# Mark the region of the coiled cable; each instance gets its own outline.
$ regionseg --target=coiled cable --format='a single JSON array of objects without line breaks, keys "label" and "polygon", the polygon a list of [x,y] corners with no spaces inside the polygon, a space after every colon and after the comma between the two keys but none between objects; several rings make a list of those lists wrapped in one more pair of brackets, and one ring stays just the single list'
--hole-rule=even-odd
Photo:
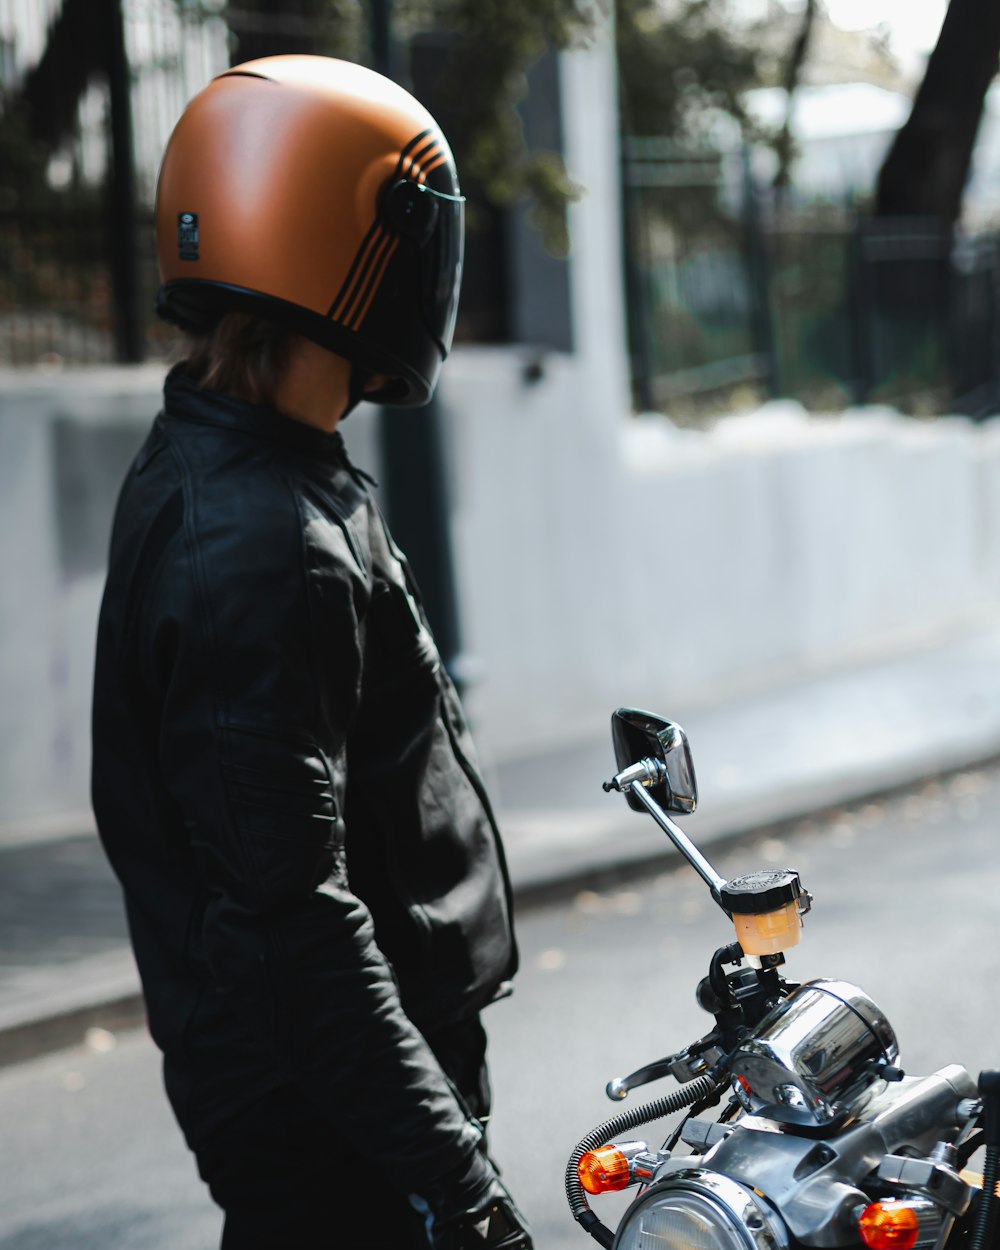
[{"label": "coiled cable", "polygon": [[566,1170],[565,1179],[566,1196],[574,1219],[606,1250],[612,1246],[614,1232],[602,1223],[590,1207],[577,1172],[578,1165],[583,1155],[608,1143],[614,1136],[671,1114],[704,1099],[710,1099],[725,1086],[711,1075],[706,1074],[651,1102],[619,1114],[602,1123],[585,1136],[571,1154]]}]

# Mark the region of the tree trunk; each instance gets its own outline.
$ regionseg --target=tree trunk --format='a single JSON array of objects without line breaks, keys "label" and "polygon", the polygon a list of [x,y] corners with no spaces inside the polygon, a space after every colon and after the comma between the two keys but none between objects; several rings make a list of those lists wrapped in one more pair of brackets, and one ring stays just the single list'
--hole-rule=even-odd
[{"label": "tree trunk", "polygon": [[880,216],[925,216],[953,225],[958,219],[986,91],[997,72],[1000,49],[1000,4],[995,0],[950,0],[943,25],[907,122],[898,133],[881,169],[878,181],[875,212]]},{"label": "tree trunk", "polygon": [[48,29],[45,47],[40,60],[27,74],[20,92],[11,103],[10,108],[23,110],[27,118],[29,133],[50,151],[75,132],[78,119],[78,104],[93,76],[108,73],[113,7],[107,0],[97,3],[92,0],[64,0]]},{"label": "tree trunk", "polygon": [[791,167],[795,151],[791,132],[794,107],[794,97],[806,59],[814,27],[818,0],[806,0],[801,22],[785,70],[783,85],[786,95],[786,109],[782,128],[775,143],[779,163],[773,185],[780,198],[786,193],[790,184]]}]

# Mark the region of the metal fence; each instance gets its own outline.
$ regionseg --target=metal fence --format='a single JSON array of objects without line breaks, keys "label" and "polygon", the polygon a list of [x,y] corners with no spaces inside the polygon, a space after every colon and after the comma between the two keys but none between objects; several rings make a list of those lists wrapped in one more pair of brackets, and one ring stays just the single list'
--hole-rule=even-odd
[{"label": "metal fence", "polygon": [[151,206],[159,155],[184,102],[214,73],[228,65],[228,35],[217,4],[174,0],[0,0],[0,365],[16,365],[105,362],[162,353],[168,336],[152,314],[156,280],[151,241]]},{"label": "metal fence", "polygon": [[[663,140],[629,139],[624,142],[625,276],[635,390],[641,407],[675,405],[749,386],[759,393],[792,395],[818,407],[873,399],[928,412],[955,410],[984,415],[1000,410],[1000,240],[989,234],[955,239],[930,222],[866,220],[847,206],[778,212],[756,184],[746,150],[691,152]],[[92,363],[163,355],[172,335],[152,314],[156,284],[151,211],[157,164],[169,131],[187,99],[241,50],[331,49],[332,24],[319,22],[322,0],[289,0],[281,15],[275,6],[207,0],[0,0],[0,365]],[[495,223],[492,233],[470,247],[462,325],[467,337],[503,335],[504,276],[476,260],[502,256],[503,223]],[[62,62],[88,67],[71,92],[60,69]],[[36,123],[45,137],[33,133],[20,104],[32,92]]]},{"label": "metal fence", "polygon": [[[421,99],[433,96],[447,48],[447,32],[422,31],[419,37],[390,28],[388,0],[140,0],[0,0],[0,367],[131,361],[163,355],[175,336],[153,313],[157,280],[152,232],[152,207],[161,152],[187,100],[232,62],[284,51],[368,56],[411,77]],[[473,181],[466,187],[473,226],[467,242],[464,288],[456,339],[506,341],[518,336],[508,274],[514,230]],[[557,261],[543,254],[533,266],[531,290],[539,288],[539,272],[551,288],[566,287],[565,300],[544,302],[546,332],[555,329],[554,346],[566,346],[558,325],[568,321],[568,285]],[[542,90],[521,117],[527,133],[548,98]],[[449,134],[451,119],[437,110],[462,106],[444,99],[433,106]],[[532,91],[550,81],[535,66],[529,76]],[[549,131],[559,113],[545,107]]]},{"label": "metal fence", "polygon": [[933,220],[867,217],[848,205],[812,205],[779,212],[753,181],[748,153],[689,153],[659,141],[627,140],[623,173],[631,349],[637,402],[643,407],[722,400],[736,387],[748,387],[758,394],[797,397],[813,407],[833,409],[860,402],[885,402],[920,413],[962,412],[979,417],[1000,411],[1000,238],[994,234],[962,236]]},{"label": "metal fence", "polygon": [[[111,238],[107,212],[91,202],[76,203],[70,200],[62,204],[49,203],[33,211],[22,206],[0,210],[0,366],[17,366],[108,363],[121,358],[120,306],[116,298],[110,254],[119,243]],[[130,241],[135,250],[138,291],[133,310],[142,356],[165,356],[173,333],[153,315],[157,279],[151,214],[146,209],[137,216]]]},{"label": "metal fence", "polygon": [[686,151],[663,139],[626,138],[623,143],[626,276],[633,369],[638,405],[645,408],[668,404],[675,399],[745,383],[759,384],[769,376],[770,346],[759,307],[760,283],[752,220],[752,198],[745,193],[746,168],[739,156],[711,151]]}]

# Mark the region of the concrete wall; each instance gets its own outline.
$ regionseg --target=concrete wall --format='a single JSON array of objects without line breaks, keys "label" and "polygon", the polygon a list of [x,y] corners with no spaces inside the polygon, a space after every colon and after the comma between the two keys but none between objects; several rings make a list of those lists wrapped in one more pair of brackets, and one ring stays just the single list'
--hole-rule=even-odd
[{"label": "concrete wall", "polygon": [[[663,418],[618,419],[597,430],[578,418],[586,398],[566,361],[552,361],[549,377],[531,391],[497,355],[465,355],[449,380],[454,443],[460,455],[456,526],[467,644],[482,660],[481,679],[469,694],[470,705],[491,748],[501,756],[525,750],[555,734],[603,735],[609,710],[622,702],[680,711],[968,629],[1000,608],[1000,430],[953,418],[922,424],[878,410],[817,419],[786,403],[724,420],[712,432],[679,431]],[[473,400],[488,394],[494,411]]]},{"label": "concrete wall", "polygon": [[120,370],[56,374],[0,373],[0,824],[79,828],[88,818],[89,716],[92,657],[110,523],[119,481],[158,406],[160,369]]},{"label": "concrete wall", "polygon": [[[468,698],[485,754],[497,761],[568,735],[603,735],[610,707],[629,702],[669,709],[690,707],[964,630],[1000,607],[1000,429],[953,418],[925,424],[878,411],[810,419],[790,404],[724,420],[711,432],[678,431],[663,418],[634,418],[593,399],[594,379],[583,358],[552,355],[540,380],[527,381],[518,349],[459,351],[450,364],[443,395],[452,464],[455,545],[465,641],[479,668]],[[90,676],[107,532],[118,479],[158,407],[159,369],[0,378],[0,825],[65,828],[86,821]],[[360,413],[344,428],[357,459],[378,467],[372,415]]]}]

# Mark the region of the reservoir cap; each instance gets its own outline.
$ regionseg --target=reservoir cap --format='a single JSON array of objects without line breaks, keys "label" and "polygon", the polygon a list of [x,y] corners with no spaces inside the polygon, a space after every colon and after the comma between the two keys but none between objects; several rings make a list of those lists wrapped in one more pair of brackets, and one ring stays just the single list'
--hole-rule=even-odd
[{"label": "reservoir cap", "polygon": [[721,901],[725,909],[733,914],[760,915],[779,910],[788,904],[797,902],[801,893],[801,883],[797,872],[789,870],[769,870],[765,868],[728,881],[721,889]]}]

